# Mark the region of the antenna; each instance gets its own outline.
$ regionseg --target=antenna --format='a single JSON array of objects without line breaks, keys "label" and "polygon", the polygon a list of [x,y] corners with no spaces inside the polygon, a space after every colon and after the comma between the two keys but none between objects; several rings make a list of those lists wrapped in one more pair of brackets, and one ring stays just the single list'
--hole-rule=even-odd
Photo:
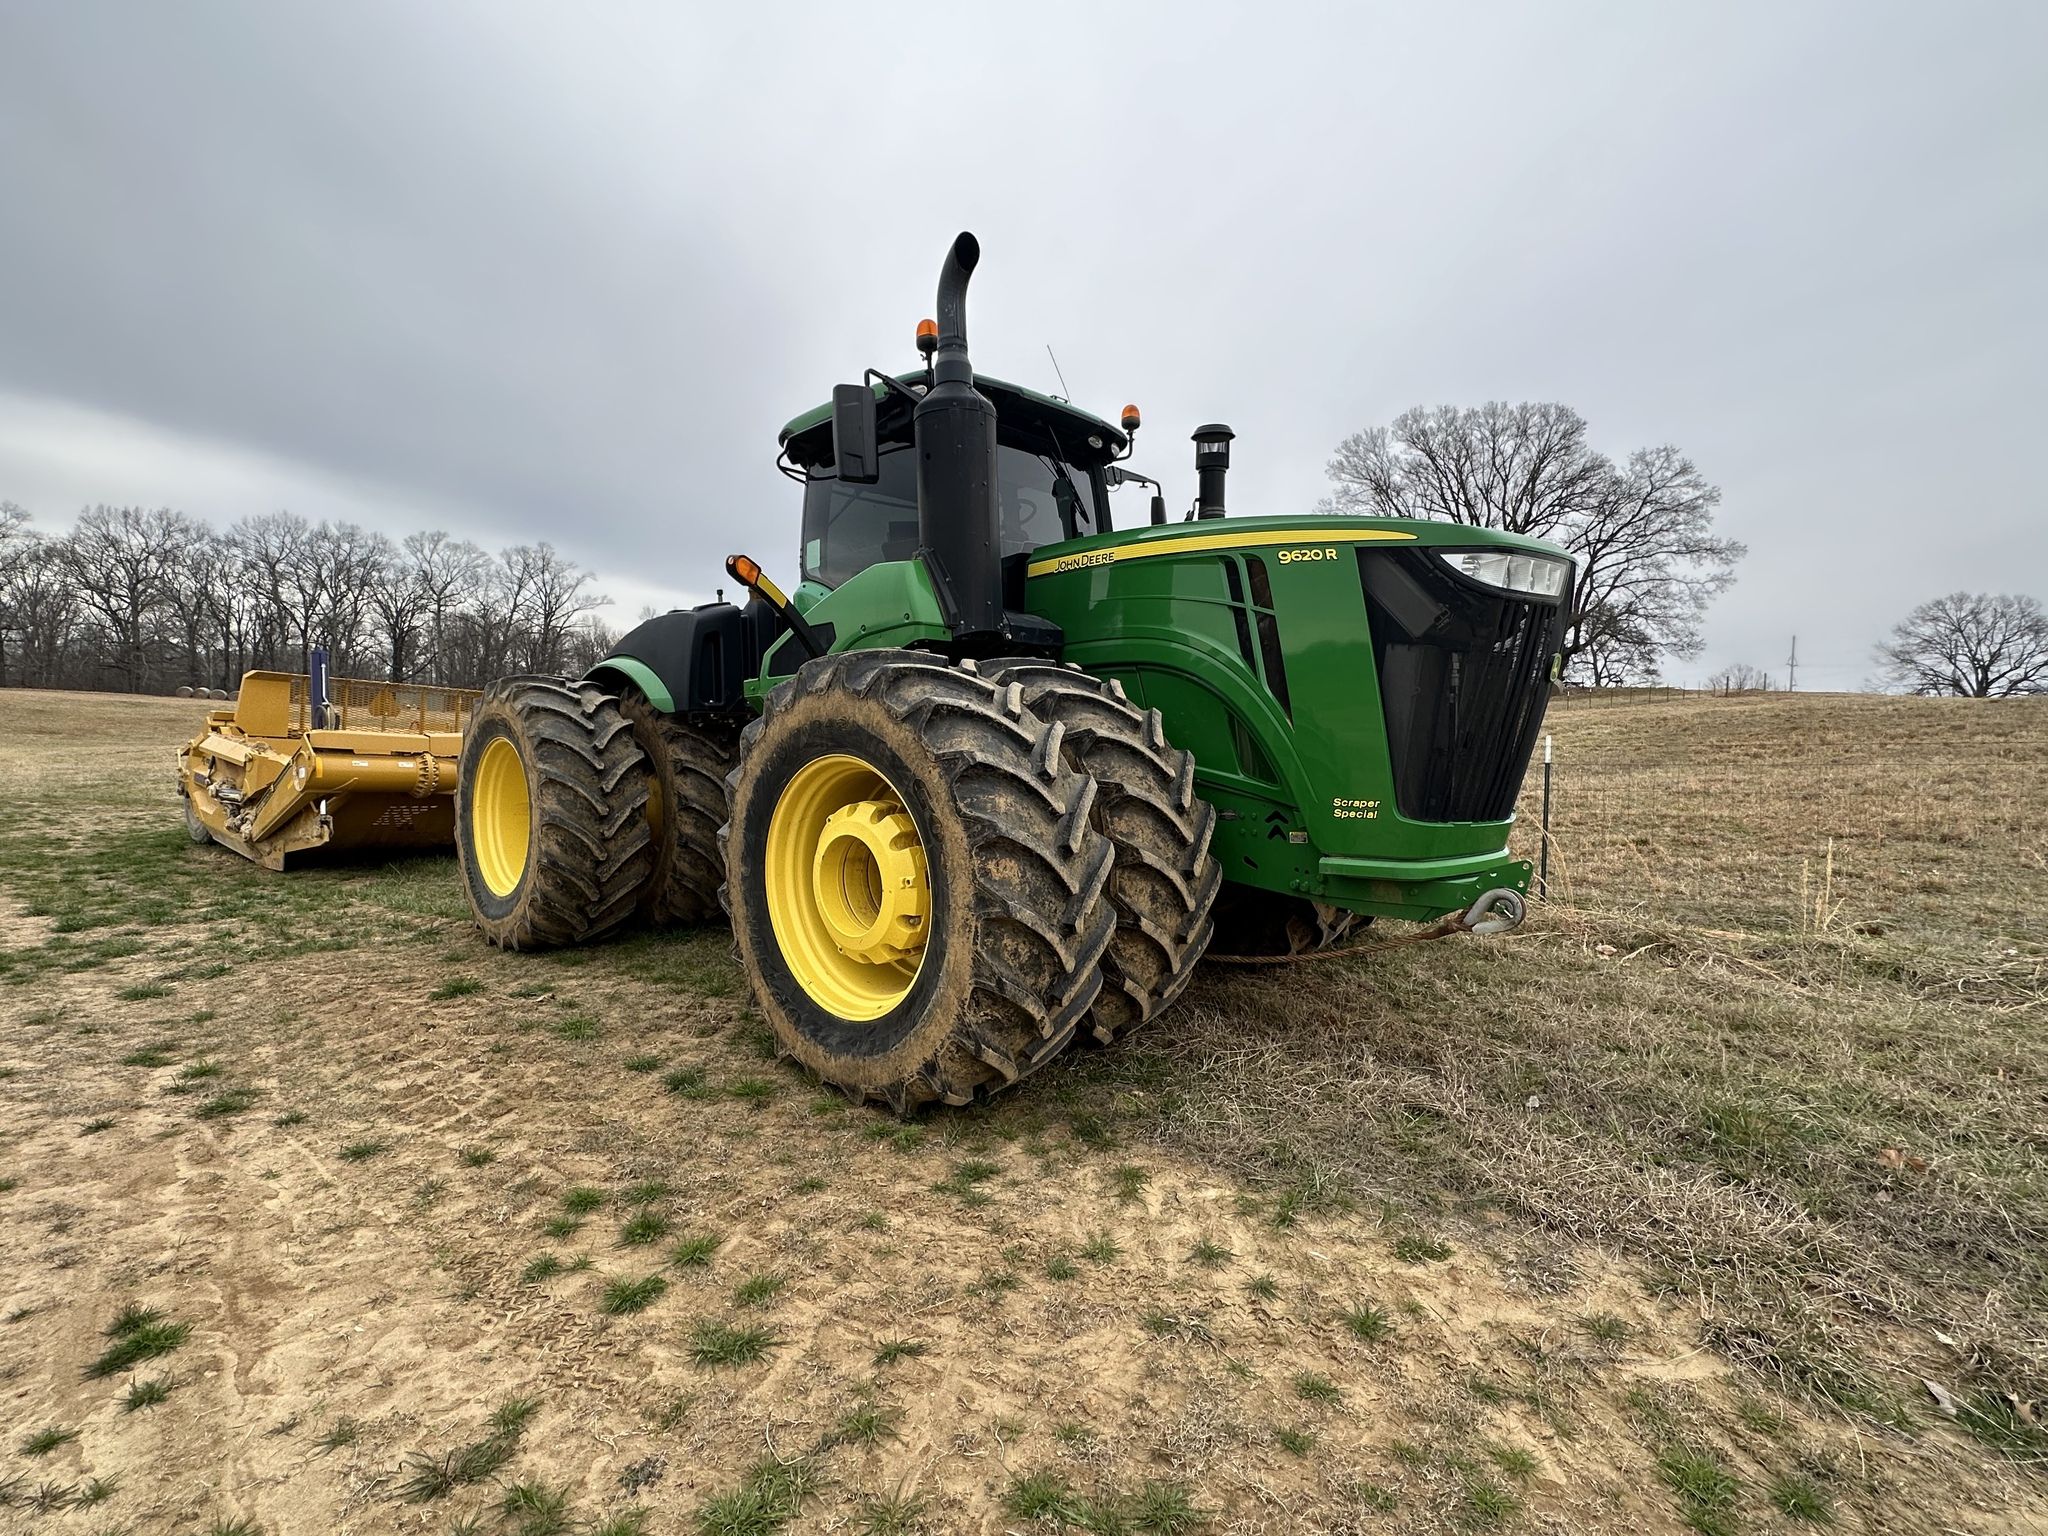
[{"label": "antenna", "polygon": [[1797,638],[1795,634],[1792,638],[1790,652],[1788,659],[1788,691],[1796,691],[1797,657]]},{"label": "antenna", "polygon": [[1063,394],[1062,398],[1071,402],[1072,396],[1049,343],[1046,349],[1060,383]]}]

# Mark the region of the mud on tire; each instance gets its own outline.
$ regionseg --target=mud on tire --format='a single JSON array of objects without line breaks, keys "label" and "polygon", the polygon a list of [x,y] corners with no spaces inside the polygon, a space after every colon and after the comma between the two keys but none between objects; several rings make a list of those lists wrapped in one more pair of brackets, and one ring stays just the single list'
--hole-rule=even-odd
[{"label": "mud on tire", "polygon": [[649,765],[648,819],[653,836],[654,868],[638,904],[640,913],[656,927],[696,924],[724,918],[718,894],[725,874],[717,836],[727,816],[726,780],[738,760],[739,728],[693,723],[661,711],[636,690],[620,696],[619,704]]},{"label": "mud on tire", "polygon": [[[739,765],[729,780],[730,820],[722,832],[728,878],[724,892],[748,981],[784,1052],[856,1099],[879,1098],[900,1114],[934,1100],[959,1105],[1018,1081],[1064,1049],[1101,989],[1100,963],[1116,922],[1103,893],[1113,860],[1112,844],[1091,824],[1094,782],[1064,761],[1060,729],[1024,708],[1019,690],[998,689],[976,673],[922,653],[873,649],[815,659],[768,697],[762,716],[743,732]],[[770,828],[779,797],[799,772],[825,758],[850,753],[885,776],[922,839],[930,903],[929,932],[909,990],[882,1015],[859,1023],[823,1007],[794,973],[770,914],[765,870]]]},{"label": "mud on tire", "polygon": [[[465,734],[456,799],[457,848],[465,887],[478,926],[491,943],[514,950],[571,945],[601,936],[630,917],[654,870],[654,852],[646,815],[649,768],[617,699],[593,683],[529,676],[498,680],[485,691]],[[479,868],[476,822],[480,762],[498,741],[510,745],[522,768],[531,823],[523,861],[515,861],[516,878],[507,890],[494,890]]]},{"label": "mud on tire", "polygon": [[1039,660],[1005,660],[982,663],[982,672],[1000,687],[1014,685],[1033,714],[1064,727],[1061,751],[1070,765],[1094,778],[1098,791],[1091,819],[1115,846],[1115,860],[1107,889],[1118,923],[1103,962],[1104,985],[1085,1022],[1086,1034],[1107,1045],[1171,1004],[1183,992],[1210,940],[1221,870],[1209,851],[1216,811],[1194,794],[1194,756],[1168,742],[1159,712],[1132,705],[1119,684],[1062,664]]}]

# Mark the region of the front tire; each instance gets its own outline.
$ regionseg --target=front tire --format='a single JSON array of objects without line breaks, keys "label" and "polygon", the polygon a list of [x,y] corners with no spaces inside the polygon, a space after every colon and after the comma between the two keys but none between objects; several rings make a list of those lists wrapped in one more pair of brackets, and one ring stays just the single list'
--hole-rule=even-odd
[{"label": "front tire", "polygon": [[512,677],[495,682],[484,692],[465,734],[456,794],[457,851],[466,890],[477,925],[491,943],[513,950],[566,946],[601,937],[631,915],[654,870],[654,853],[647,818],[648,764],[616,699],[595,685],[545,677]]},{"label": "front tire", "polygon": [[923,652],[869,650],[814,659],[768,697],[762,716],[743,732],[739,765],[729,780],[730,820],[721,833],[727,868],[726,897],[744,970],[783,1051],[855,1099],[878,1098],[901,1114],[933,1101],[959,1105],[1017,1082],[1063,1050],[1096,998],[1116,917],[1103,896],[1114,851],[1090,820],[1096,786],[1061,757],[1060,731],[1023,707],[1020,694]]}]

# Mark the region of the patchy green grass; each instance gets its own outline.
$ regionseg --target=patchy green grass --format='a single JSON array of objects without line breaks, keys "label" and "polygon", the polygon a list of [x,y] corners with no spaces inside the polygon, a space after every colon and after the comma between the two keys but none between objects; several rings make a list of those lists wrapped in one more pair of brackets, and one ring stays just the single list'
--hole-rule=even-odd
[{"label": "patchy green grass", "polygon": [[769,1536],[786,1528],[823,1486],[825,1476],[817,1464],[807,1458],[782,1461],[770,1458],[755,1464],[737,1489],[709,1499],[697,1509],[694,1519],[697,1536]]},{"label": "patchy green grass", "polygon": [[1368,1304],[1362,1304],[1344,1312],[1339,1319],[1353,1337],[1362,1342],[1377,1343],[1390,1336],[1392,1329],[1391,1319],[1384,1310]]},{"label": "patchy green grass", "polygon": [[1464,1482],[1458,1508],[1461,1523],[1469,1528],[1490,1529],[1511,1521],[1522,1512],[1522,1502],[1518,1496],[1484,1476],[1472,1475]]},{"label": "patchy green grass", "polygon": [[1392,1246],[1396,1259],[1409,1263],[1439,1262],[1451,1258],[1452,1250],[1449,1245],[1436,1238],[1417,1233],[1406,1233],[1399,1237]]},{"label": "patchy green grass", "polygon": [[78,1440],[78,1431],[72,1428],[57,1426],[51,1426],[29,1433],[18,1446],[20,1454],[30,1457],[39,1457],[49,1454],[63,1445]]},{"label": "patchy green grass", "polygon": [[697,1364],[709,1367],[732,1367],[756,1363],[784,1341],[765,1326],[736,1327],[716,1321],[703,1320],[694,1327],[691,1339],[691,1357]]},{"label": "patchy green grass", "polygon": [[669,1282],[657,1272],[637,1279],[616,1278],[608,1282],[601,1295],[600,1304],[602,1311],[609,1315],[620,1315],[640,1312],[650,1306],[666,1292]]},{"label": "patchy green grass", "polygon": [[1285,1451],[1298,1458],[1305,1458],[1313,1451],[1319,1437],[1313,1430],[1291,1427],[1280,1427],[1274,1431],[1275,1442]]},{"label": "patchy green grass", "polygon": [[665,1214],[651,1210],[639,1210],[621,1225],[619,1240],[621,1246],[633,1246],[651,1244],[667,1236],[671,1228],[671,1222]]},{"label": "patchy green grass", "polygon": [[1189,1256],[1190,1261],[1201,1268],[1217,1268],[1229,1262],[1235,1255],[1230,1250],[1206,1239],[1198,1241],[1191,1250]]},{"label": "patchy green grass", "polygon": [[539,1284],[564,1272],[566,1266],[560,1258],[554,1254],[544,1253],[531,1260],[524,1268],[519,1277],[522,1284]]},{"label": "patchy green grass", "polygon": [[929,1345],[923,1340],[902,1339],[885,1341],[878,1345],[873,1356],[873,1364],[878,1367],[884,1367],[898,1363],[903,1360],[921,1357],[928,1353]]},{"label": "patchy green grass", "polygon": [[483,981],[471,976],[461,975],[448,978],[433,988],[428,995],[431,1001],[450,1000],[480,994],[484,989]]},{"label": "patchy green grass", "polygon": [[123,1413],[132,1413],[160,1405],[168,1399],[173,1386],[168,1378],[159,1378],[139,1379],[130,1383],[121,1405]]},{"label": "patchy green grass", "polygon": [[1313,1372],[1304,1372],[1294,1376],[1292,1380],[1293,1391],[1302,1400],[1322,1406],[1332,1406],[1342,1402],[1343,1389],[1326,1376]]},{"label": "patchy green grass", "polygon": [[245,1113],[255,1105],[260,1093],[253,1087],[237,1086],[226,1090],[202,1102],[194,1112],[196,1117],[203,1119],[230,1118]]},{"label": "patchy green grass", "polygon": [[704,1068],[692,1065],[674,1067],[663,1076],[663,1083],[666,1091],[688,1099],[703,1099],[715,1096],[715,1090],[709,1085]]},{"label": "patchy green grass", "polygon": [[1741,1488],[1736,1478],[1711,1452],[1675,1445],[1661,1454],[1656,1463],[1657,1476],[1675,1495],[1684,1521],[1705,1536],[1731,1536],[1735,1529],[1735,1506]]},{"label": "patchy green grass", "polygon": [[749,1276],[738,1284],[732,1294],[735,1305],[750,1307],[763,1307],[781,1293],[787,1284],[787,1276],[772,1272],[761,1272]]},{"label": "patchy green grass", "polygon": [[1122,1250],[1108,1234],[1097,1234],[1084,1243],[1080,1251],[1082,1256],[1095,1263],[1101,1264],[1114,1263],[1122,1254]]},{"label": "patchy green grass", "polygon": [[100,1379],[127,1369],[146,1360],[157,1358],[181,1348],[190,1336],[190,1324],[169,1320],[160,1310],[130,1305],[122,1310],[104,1333],[111,1342],[85,1370],[89,1378]]},{"label": "patchy green grass", "polygon": [[604,1190],[590,1186],[573,1186],[563,1192],[560,1202],[565,1212],[579,1215],[591,1213],[603,1207],[607,1200]]},{"label": "patchy green grass", "polygon": [[672,1245],[669,1251],[669,1262],[679,1268],[707,1268],[723,1243],[723,1237],[711,1234],[697,1234],[682,1239]]},{"label": "patchy green grass", "polygon": [[563,1536],[575,1529],[568,1488],[548,1485],[533,1478],[509,1485],[504,1491],[499,1502],[500,1512],[510,1524],[512,1536]]},{"label": "patchy green grass", "polygon": [[376,1139],[362,1139],[344,1145],[339,1151],[338,1155],[343,1162],[360,1163],[380,1155],[388,1149],[388,1142]]},{"label": "patchy green grass", "polygon": [[871,1403],[862,1403],[841,1414],[832,1431],[832,1439],[837,1442],[875,1446],[885,1439],[899,1438],[898,1431],[903,1411],[893,1407]]}]

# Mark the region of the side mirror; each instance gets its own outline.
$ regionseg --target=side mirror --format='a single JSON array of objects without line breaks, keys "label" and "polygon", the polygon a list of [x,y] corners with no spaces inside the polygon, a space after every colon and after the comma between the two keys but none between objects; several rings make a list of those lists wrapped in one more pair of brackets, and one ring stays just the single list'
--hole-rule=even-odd
[{"label": "side mirror", "polygon": [[832,404],[832,439],[837,478],[847,483],[874,484],[880,478],[876,399],[872,391],[863,384],[844,384],[834,386]]},{"label": "side mirror", "polygon": [[1167,512],[1163,494],[1155,493],[1151,499],[1150,508],[1150,516],[1152,524],[1157,525],[1164,524],[1167,520]]}]

